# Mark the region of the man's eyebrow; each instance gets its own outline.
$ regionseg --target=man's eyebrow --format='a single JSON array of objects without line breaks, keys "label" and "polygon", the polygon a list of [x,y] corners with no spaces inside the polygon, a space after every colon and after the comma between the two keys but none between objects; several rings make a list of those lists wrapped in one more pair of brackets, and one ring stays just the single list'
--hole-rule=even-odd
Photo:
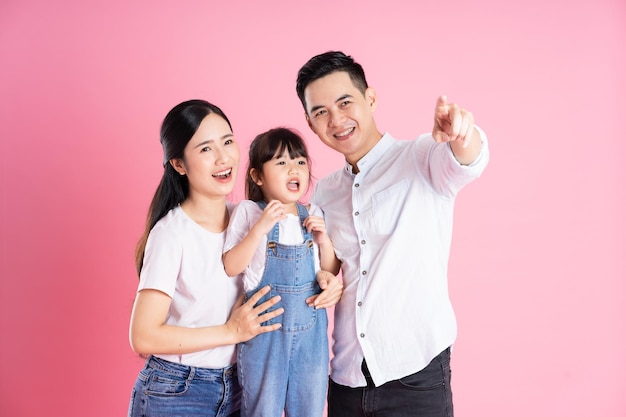
[{"label": "man's eyebrow", "polygon": [[344,100],[348,98],[353,98],[353,96],[349,94],[344,94],[335,101],[336,103]]},{"label": "man's eyebrow", "polygon": [[318,110],[324,107],[324,106],[319,105],[317,106],[312,107],[309,111],[309,113],[313,113]]}]

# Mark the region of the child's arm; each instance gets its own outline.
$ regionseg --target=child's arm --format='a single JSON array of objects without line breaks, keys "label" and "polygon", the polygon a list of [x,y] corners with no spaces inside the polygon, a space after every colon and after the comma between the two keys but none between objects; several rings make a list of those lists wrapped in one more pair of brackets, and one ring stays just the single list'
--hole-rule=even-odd
[{"label": "child's arm", "polygon": [[235,276],[244,271],[250,263],[257,248],[263,236],[269,232],[276,222],[286,217],[283,206],[279,201],[273,200],[265,208],[260,218],[241,241],[227,252],[223,254],[223,261],[226,274],[230,276]]},{"label": "child's arm", "polygon": [[305,220],[304,225],[308,231],[312,233],[315,241],[319,248],[320,260],[320,268],[330,272],[335,275],[338,274],[340,267],[340,262],[336,256],[332,242],[326,231],[324,219],[318,216],[308,216]]},{"label": "child's arm", "polygon": [[334,251],[334,248],[329,238],[328,242],[324,244],[318,244],[319,248],[320,256],[320,268],[323,270],[328,271],[337,276],[340,268],[340,263]]}]

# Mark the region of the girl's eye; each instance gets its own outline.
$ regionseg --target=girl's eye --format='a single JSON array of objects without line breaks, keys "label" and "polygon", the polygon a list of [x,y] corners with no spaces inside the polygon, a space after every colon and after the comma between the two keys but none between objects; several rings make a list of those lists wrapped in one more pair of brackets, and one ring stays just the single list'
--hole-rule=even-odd
[{"label": "girl's eye", "polygon": [[299,163],[297,164],[302,165],[306,165],[306,161],[302,160],[297,162]]},{"label": "girl's eye", "polygon": [[286,164],[285,161],[279,161],[278,160],[277,165],[285,165]]}]

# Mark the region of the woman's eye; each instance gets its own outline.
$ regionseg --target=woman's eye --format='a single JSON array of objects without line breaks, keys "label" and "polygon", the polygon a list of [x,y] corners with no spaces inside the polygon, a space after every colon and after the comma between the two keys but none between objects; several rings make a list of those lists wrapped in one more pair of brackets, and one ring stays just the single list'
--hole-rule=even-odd
[{"label": "woman's eye", "polygon": [[209,147],[203,147],[202,149],[201,147],[201,152],[207,152],[211,150],[211,148]]}]

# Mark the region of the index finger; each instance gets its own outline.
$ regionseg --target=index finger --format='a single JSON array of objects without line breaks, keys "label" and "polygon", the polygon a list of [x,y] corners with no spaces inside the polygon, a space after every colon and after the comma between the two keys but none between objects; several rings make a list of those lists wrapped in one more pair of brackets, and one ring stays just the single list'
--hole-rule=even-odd
[{"label": "index finger", "polygon": [[462,113],[460,107],[457,105],[450,105],[449,108],[450,130],[449,135],[451,141],[456,140],[460,132],[463,122]]},{"label": "index finger", "polygon": [[270,291],[270,287],[271,286],[267,285],[260,289],[250,297],[246,303],[247,305],[249,302],[252,307],[265,295]]},{"label": "index finger", "polygon": [[437,100],[436,104],[436,108],[443,107],[445,107],[447,104],[447,96],[444,95],[440,95]]}]

